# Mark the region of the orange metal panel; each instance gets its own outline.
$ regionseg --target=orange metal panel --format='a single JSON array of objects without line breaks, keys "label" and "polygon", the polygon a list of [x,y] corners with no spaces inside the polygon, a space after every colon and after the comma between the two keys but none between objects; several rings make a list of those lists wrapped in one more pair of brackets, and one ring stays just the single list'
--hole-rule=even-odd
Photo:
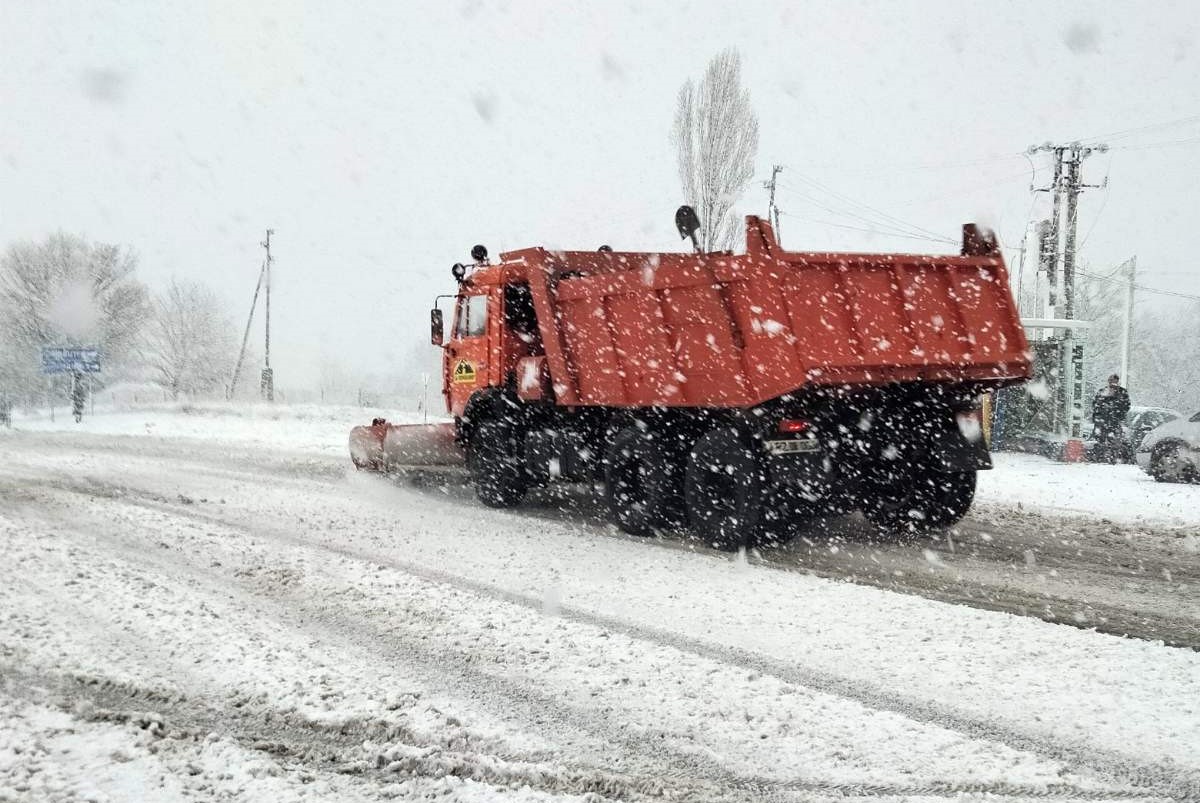
[{"label": "orange metal panel", "polygon": [[[559,322],[564,348],[578,368],[575,381],[580,402],[586,404],[624,404],[625,392],[623,371],[618,361],[607,312],[601,299],[583,298],[559,305]],[[562,382],[552,374],[556,390]]]},{"label": "orange metal panel", "polygon": [[686,404],[713,403],[734,406],[749,403],[750,396],[741,365],[739,342],[716,285],[710,281],[662,291],[662,306],[664,317],[672,333],[676,368],[682,377],[683,394]]},{"label": "orange metal panel", "polygon": [[926,379],[997,386],[1028,378],[1030,362],[1001,257],[974,242],[969,256],[798,253],[779,250],[769,225],[753,217],[747,219],[747,255],[713,255],[524,251],[502,257],[522,265],[530,283],[557,402],[564,405],[647,406],[748,406],[810,385],[883,383]]}]

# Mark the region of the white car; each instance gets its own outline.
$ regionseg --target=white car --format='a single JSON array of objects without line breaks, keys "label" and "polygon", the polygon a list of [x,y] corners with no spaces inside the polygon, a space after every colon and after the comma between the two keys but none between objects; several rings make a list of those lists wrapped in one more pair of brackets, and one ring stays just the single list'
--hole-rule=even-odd
[{"label": "white car", "polygon": [[1186,420],[1182,418],[1167,422],[1149,432],[1140,443],[1136,455],[1137,464],[1157,481],[1200,482],[1200,411]]}]

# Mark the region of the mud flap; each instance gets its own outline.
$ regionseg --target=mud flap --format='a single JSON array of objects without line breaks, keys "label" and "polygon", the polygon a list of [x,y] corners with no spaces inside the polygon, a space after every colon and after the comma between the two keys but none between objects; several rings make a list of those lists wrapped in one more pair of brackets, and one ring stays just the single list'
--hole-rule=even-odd
[{"label": "mud flap", "polygon": [[983,438],[968,439],[953,421],[950,424],[932,437],[929,445],[928,466],[932,470],[945,473],[950,473],[979,470],[987,470],[993,467],[988,448]]}]

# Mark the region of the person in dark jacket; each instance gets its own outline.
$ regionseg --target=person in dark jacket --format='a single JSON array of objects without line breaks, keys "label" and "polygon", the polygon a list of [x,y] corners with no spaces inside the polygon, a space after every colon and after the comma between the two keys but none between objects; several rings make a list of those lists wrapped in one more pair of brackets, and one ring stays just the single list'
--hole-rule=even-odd
[{"label": "person in dark jacket", "polygon": [[1109,463],[1116,461],[1123,423],[1131,405],[1129,395],[1126,389],[1120,385],[1120,375],[1114,374],[1109,377],[1107,385],[1095,394],[1093,401],[1093,420],[1095,428],[1094,437],[1107,454]]}]

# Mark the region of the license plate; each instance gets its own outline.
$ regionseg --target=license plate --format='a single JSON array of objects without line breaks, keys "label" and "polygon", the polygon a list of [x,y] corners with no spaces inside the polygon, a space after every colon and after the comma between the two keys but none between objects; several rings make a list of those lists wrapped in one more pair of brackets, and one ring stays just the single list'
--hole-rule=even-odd
[{"label": "license plate", "polygon": [[794,440],[769,440],[765,442],[766,450],[772,454],[810,453],[819,451],[820,447],[818,441],[814,439],[798,439]]}]

